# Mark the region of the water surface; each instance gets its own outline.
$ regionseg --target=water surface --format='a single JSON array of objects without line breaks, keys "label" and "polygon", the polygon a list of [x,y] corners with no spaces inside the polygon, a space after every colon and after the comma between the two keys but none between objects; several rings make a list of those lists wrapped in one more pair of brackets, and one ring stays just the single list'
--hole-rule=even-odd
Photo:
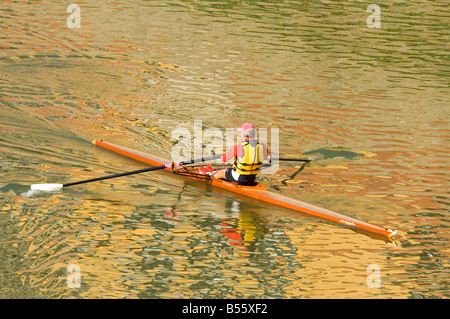
[{"label": "water surface", "polygon": [[[381,28],[367,28],[367,1],[117,1],[77,2],[81,8],[81,29],[68,29],[66,4],[47,0],[27,2],[4,1],[0,10],[2,36],[0,42],[0,297],[13,298],[448,298],[449,242],[448,178],[449,126],[448,8],[445,1],[381,1]],[[299,172],[300,165],[283,162],[276,174],[261,177],[272,190],[378,225],[400,231],[394,245],[352,230],[263,204],[233,199],[233,194],[214,194],[168,173],[157,172],[72,187],[56,193],[24,196],[28,185],[35,183],[62,183],[145,167],[92,146],[91,139],[98,138],[169,158],[174,142],[172,132],[179,126],[193,131],[195,121],[202,121],[203,129],[216,128],[223,132],[248,120],[263,128],[280,130],[280,152],[285,158],[319,154],[318,159]],[[69,265],[79,266],[82,286],[72,289],[67,282]],[[380,266],[380,288],[368,287],[368,265]]]}]

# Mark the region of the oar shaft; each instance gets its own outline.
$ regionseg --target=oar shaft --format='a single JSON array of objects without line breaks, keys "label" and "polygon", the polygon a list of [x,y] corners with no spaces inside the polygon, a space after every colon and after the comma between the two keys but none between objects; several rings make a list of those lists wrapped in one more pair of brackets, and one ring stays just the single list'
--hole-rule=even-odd
[{"label": "oar shaft", "polygon": [[67,187],[81,184],[93,182],[98,181],[115,178],[125,176],[137,174],[155,170],[164,169],[166,168],[166,165],[161,165],[163,166],[152,167],[138,170],[121,173],[95,178],[80,181],[64,184],[63,183],[63,187]]},{"label": "oar shaft", "polygon": [[181,163],[176,163],[176,167],[183,165],[186,165],[194,163],[203,162],[212,160],[217,159],[222,157],[222,155],[214,155],[209,157],[203,158],[204,157],[197,159],[190,160],[179,162]]},{"label": "oar shaft", "polygon": [[278,158],[278,160],[283,161],[287,161],[304,162],[308,162],[312,161],[312,159],[306,158],[285,158],[281,157],[283,158]]},{"label": "oar shaft", "polygon": [[64,184],[63,183],[63,187],[67,187],[82,184],[98,181],[109,179],[137,174],[152,171],[164,169],[173,167],[175,168],[180,166],[198,162],[203,162],[208,161],[219,158],[223,155],[215,155],[209,157],[190,160],[183,161],[178,163],[174,163],[158,166],[141,169],[122,173],[114,174],[106,176],[95,178],[80,181]]}]

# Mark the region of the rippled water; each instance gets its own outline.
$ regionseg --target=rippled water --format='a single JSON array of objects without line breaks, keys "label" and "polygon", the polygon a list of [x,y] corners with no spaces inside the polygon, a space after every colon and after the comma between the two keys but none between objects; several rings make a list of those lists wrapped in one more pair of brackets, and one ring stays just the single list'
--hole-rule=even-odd
[{"label": "rippled water", "polygon": [[[381,29],[366,26],[368,1],[196,1],[116,1],[77,2],[81,9],[81,28],[67,28],[67,4],[54,1],[3,1],[1,6],[0,75],[0,297],[5,298],[449,298],[449,251],[448,166],[449,123],[448,4],[444,1],[381,1]],[[375,224],[399,230],[395,245],[326,222],[254,202],[234,199],[232,193],[215,193],[165,172],[156,172],[72,187],[56,193],[24,196],[32,183],[62,183],[140,168],[144,166],[91,146],[90,140],[97,138],[168,157],[174,144],[172,133],[179,126],[194,130],[194,121],[202,120],[203,129],[217,128],[223,132],[248,120],[263,128],[280,130],[280,153],[287,158],[310,154],[319,158],[299,172],[300,165],[282,163],[277,173],[261,179],[275,191]],[[368,266],[378,265],[381,277],[380,287],[370,288]],[[70,265],[76,265],[82,280],[79,289],[68,284]]]}]

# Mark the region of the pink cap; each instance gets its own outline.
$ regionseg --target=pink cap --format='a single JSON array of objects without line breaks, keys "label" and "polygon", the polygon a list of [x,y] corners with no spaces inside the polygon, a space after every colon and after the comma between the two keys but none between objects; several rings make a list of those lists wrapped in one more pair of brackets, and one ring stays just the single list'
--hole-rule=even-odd
[{"label": "pink cap", "polygon": [[255,126],[253,124],[249,123],[246,123],[242,125],[241,128],[242,133],[245,133],[251,130],[251,129],[255,129]]}]

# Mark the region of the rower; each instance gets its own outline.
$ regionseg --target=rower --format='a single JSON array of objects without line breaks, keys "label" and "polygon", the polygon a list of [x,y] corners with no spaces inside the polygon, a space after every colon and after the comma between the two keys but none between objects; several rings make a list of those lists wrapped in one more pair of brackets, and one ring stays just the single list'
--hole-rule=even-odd
[{"label": "rower", "polygon": [[212,169],[210,165],[206,167],[199,167],[199,173],[204,174],[208,174],[215,178],[225,180],[243,185],[255,185],[255,179],[261,168],[263,160],[268,160],[268,148],[266,144],[258,142],[256,138],[256,130],[254,124],[246,123],[241,126],[240,130],[242,142],[231,147],[222,157],[222,163],[234,158],[234,163],[232,168],[228,168],[216,171]]}]

